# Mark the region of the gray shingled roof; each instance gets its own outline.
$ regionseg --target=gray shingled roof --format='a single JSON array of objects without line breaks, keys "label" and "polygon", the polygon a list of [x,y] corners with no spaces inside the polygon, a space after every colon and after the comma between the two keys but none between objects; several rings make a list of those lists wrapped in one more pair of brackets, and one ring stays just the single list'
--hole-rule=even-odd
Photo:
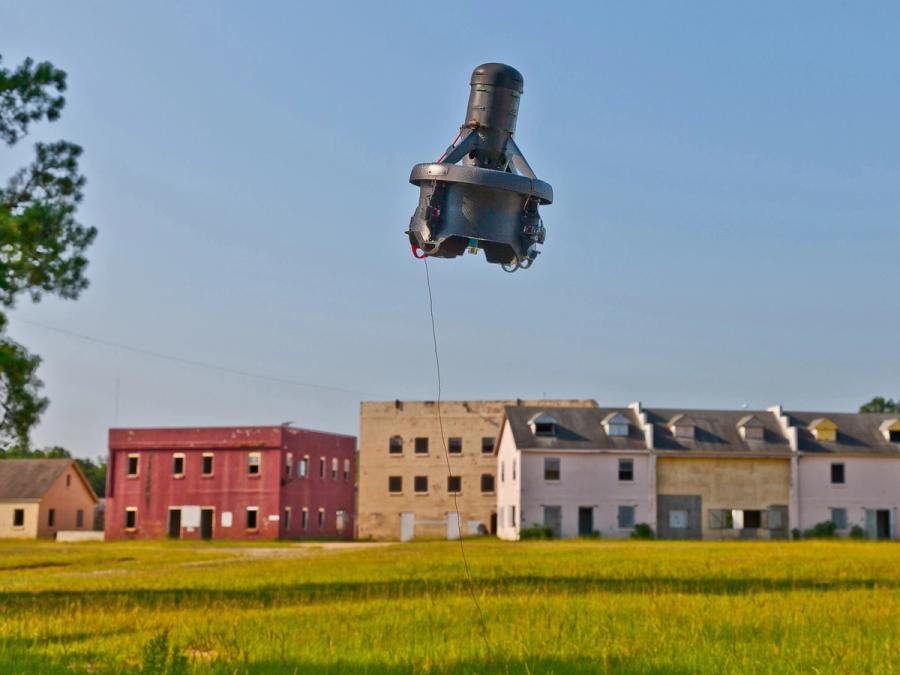
[{"label": "gray shingled roof", "polygon": [[[789,442],[782,432],[776,416],[770,411],[746,411],[694,410],[647,408],[646,412],[649,422],[654,424],[654,446],[657,451],[679,453],[739,453],[769,455],[791,455]],[[764,440],[744,440],[739,431],[739,423],[749,416],[755,417],[764,426]],[[695,435],[694,439],[676,438],[669,426],[674,418],[680,416],[689,417],[695,423]]]},{"label": "gray shingled roof", "polygon": [[0,464],[0,500],[27,499],[40,499],[58,477],[62,475],[74,462],[70,459],[1,459]]},{"label": "gray shingled roof", "polygon": [[[791,424],[799,428],[798,437],[800,451],[810,453],[844,453],[900,455],[900,444],[888,441],[879,428],[887,420],[898,419],[898,414],[862,413],[834,413],[785,411],[785,415],[789,418]],[[821,442],[816,440],[809,428],[811,422],[824,417],[835,423],[838,428],[836,442]]]},{"label": "gray shingled roof", "polygon": [[[543,408],[519,406],[506,407],[506,415],[518,448],[522,450],[542,450],[549,449],[572,450],[646,450],[643,434],[638,426],[637,420],[632,410],[628,408],[566,407]],[[608,437],[602,422],[610,413],[619,413],[630,421],[629,437]],[[534,436],[529,421],[543,413],[550,415],[556,420],[556,436]]]}]

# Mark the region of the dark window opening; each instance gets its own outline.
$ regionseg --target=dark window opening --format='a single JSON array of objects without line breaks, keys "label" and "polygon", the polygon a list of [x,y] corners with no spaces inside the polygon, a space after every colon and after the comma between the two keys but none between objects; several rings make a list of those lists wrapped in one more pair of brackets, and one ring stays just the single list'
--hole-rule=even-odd
[{"label": "dark window opening", "polygon": [[125,511],[125,529],[134,529],[136,526],[136,521],[137,511],[133,509],[130,509]]},{"label": "dark window opening", "polygon": [[318,512],[318,527],[321,531],[325,526],[325,512],[321,508]]},{"label": "dark window opening", "polygon": [[415,439],[415,454],[428,454],[428,437],[419,437]]},{"label": "dark window opening", "polygon": [[561,475],[560,460],[559,458],[545,458],[544,463],[544,479],[549,480],[556,481],[560,480]]},{"label": "dark window opening", "polygon": [[481,474],[481,492],[486,493],[491,493],[495,491],[495,479],[493,474]]},{"label": "dark window opening", "polygon": [[832,463],[831,466],[831,484],[845,484],[845,465],[842,463]]},{"label": "dark window opening", "polygon": [[246,529],[250,529],[250,530],[258,528],[258,509],[252,508],[248,508],[246,511]]},{"label": "dark window opening", "polygon": [[212,455],[204,455],[202,458],[202,465],[201,470],[203,475],[213,475],[213,459],[214,459]]},{"label": "dark window opening", "polygon": [[184,457],[180,456],[175,456],[173,459],[173,468],[172,470],[174,475],[182,475],[184,472]]},{"label": "dark window opening", "polygon": [[319,475],[320,479],[324,479],[326,475],[326,460],[324,457],[320,457],[319,470]]},{"label": "dark window opening", "polygon": [[457,493],[461,492],[461,476],[448,476],[447,489],[449,493]]},{"label": "dark window opening", "polygon": [[66,476],[66,486],[67,488],[70,487],[71,483],[71,476],[72,475],[68,474]]},{"label": "dark window opening", "polygon": [[259,453],[250,453],[248,456],[248,475],[258,475],[260,472],[260,464],[261,458]]},{"label": "dark window opening", "polygon": [[83,528],[84,524],[84,512],[81,508],[76,511],[76,528],[79,529]]},{"label": "dark window opening", "polygon": [[762,511],[758,510],[743,510],[743,525],[745,529],[758,529],[762,527]]},{"label": "dark window opening", "polygon": [[889,435],[890,442],[900,443],[900,430],[890,430]]},{"label": "dark window opening", "polygon": [[389,439],[389,454],[402,454],[403,450],[403,439],[398,436],[394,436]]},{"label": "dark window opening", "polygon": [[492,454],[494,450],[494,437],[482,437],[482,454]]},{"label": "dark window opening", "polygon": [[127,472],[129,476],[135,476],[138,474],[139,460],[138,456],[129,456],[127,464]]},{"label": "dark window opening", "polygon": [[388,487],[389,493],[402,493],[402,476],[390,476],[388,479]]},{"label": "dark window opening", "polygon": [[414,491],[417,493],[428,493],[428,480],[427,476],[414,476]]},{"label": "dark window opening", "polygon": [[634,469],[633,460],[629,459],[620,459],[618,465],[618,479],[621,481],[634,481]]},{"label": "dark window opening", "polygon": [[49,509],[48,512],[48,527],[54,527],[55,523],[55,509]]},{"label": "dark window opening", "polygon": [[535,435],[540,436],[554,436],[556,431],[556,426],[554,422],[535,422]]},{"label": "dark window opening", "polygon": [[448,439],[448,452],[451,454],[458,454],[462,453],[462,439],[457,437],[452,437]]},{"label": "dark window opening", "polygon": [[13,514],[13,527],[24,527],[25,515],[24,509],[14,509]]}]

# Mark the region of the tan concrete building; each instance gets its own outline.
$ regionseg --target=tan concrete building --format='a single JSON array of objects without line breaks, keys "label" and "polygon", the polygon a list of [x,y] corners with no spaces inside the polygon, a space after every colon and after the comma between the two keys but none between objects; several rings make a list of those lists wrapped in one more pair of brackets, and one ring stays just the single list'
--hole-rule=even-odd
[{"label": "tan concrete building", "polygon": [[0,459],[0,538],[54,538],[58,531],[89,531],[93,528],[94,512],[98,499],[75,461],[70,459]]},{"label": "tan concrete building", "polygon": [[[565,406],[597,406],[592,400],[510,401],[446,401],[440,403],[440,422],[437,402],[431,401],[361,402],[358,509],[358,536],[363,539],[406,541],[415,538],[452,538],[496,532],[497,496],[497,463],[494,448],[506,406],[539,406],[546,408]],[[457,522],[456,504],[461,514]]]}]

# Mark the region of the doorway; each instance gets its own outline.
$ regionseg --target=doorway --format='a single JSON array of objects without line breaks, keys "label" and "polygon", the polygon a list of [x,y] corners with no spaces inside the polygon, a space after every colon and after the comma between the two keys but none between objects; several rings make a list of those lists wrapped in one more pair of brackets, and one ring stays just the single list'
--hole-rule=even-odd
[{"label": "doorway", "polygon": [[876,510],[876,539],[891,539],[891,514],[889,510]]},{"label": "doorway", "polygon": [[490,535],[496,535],[497,533],[498,517],[496,512],[492,512],[490,516]]},{"label": "doorway", "polygon": [[578,532],[579,536],[591,536],[594,532],[593,511],[594,511],[593,507],[579,507],[578,514]]},{"label": "doorway", "polygon": [[203,508],[201,512],[200,535],[202,540],[209,540],[213,538],[214,509],[210,508]]},{"label": "doorway", "polygon": [[409,512],[402,512],[400,515],[400,541],[403,542],[409,541],[414,538],[415,526],[415,513]]},{"label": "doorway", "polygon": [[174,539],[181,539],[181,509],[174,508],[170,508],[168,512],[168,537]]}]

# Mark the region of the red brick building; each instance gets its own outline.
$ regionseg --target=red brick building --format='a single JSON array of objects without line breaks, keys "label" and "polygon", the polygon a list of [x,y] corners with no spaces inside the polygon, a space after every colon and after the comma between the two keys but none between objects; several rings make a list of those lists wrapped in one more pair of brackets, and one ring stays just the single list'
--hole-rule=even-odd
[{"label": "red brick building", "polygon": [[280,426],[272,427],[110,429],[105,529],[107,539],[145,538],[226,539],[251,539],[353,538],[355,519],[355,437]]}]

